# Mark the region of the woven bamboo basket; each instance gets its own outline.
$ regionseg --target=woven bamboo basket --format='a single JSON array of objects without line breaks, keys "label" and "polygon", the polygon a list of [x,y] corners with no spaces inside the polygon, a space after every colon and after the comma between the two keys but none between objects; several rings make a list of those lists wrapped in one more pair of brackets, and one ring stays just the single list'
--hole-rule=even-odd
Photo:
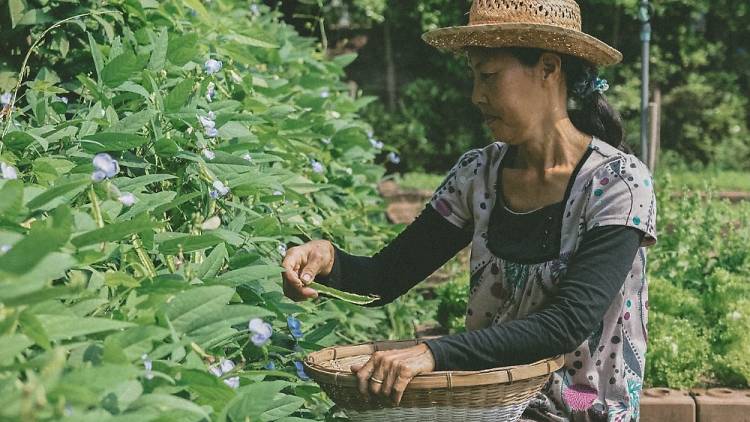
[{"label": "woven bamboo basket", "polygon": [[350,369],[350,365],[366,363],[375,351],[412,347],[421,344],[423,340],[382,341],[353,345],[329,347],[309,354],[303,361],[306,373],[319,384],[322,390],[354,421],[396,421],[402,422],[419,421],[502,421],[514,422],[518,420],[530,401],[543,387],[551,373],[564,366],[564,354],[528,364],[474,371],[436,371],[415,376],[408,385],[398,406],[394,406],[388,397],[371,395],[368,400],[363,400],[357,388],[357,379]]}]

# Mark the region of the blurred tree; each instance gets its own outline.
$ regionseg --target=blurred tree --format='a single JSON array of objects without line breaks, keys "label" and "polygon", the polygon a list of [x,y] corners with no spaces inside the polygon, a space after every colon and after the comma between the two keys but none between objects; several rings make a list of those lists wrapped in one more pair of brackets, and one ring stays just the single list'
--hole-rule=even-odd
[{"label": "blurred tree", "polygon": [[[437,27],[467,24],[471,0],[332,0],[322,6],[316,1],[284,2],[283,7],[295,10],[298,25],[306,25],[330,46],[350,44],[364,36],[367,41],[347,51],[357,50],[360,56],[347,69],[348,75],[365,93],[379,96],[383,101],[370,104],[362,113],[374,125],[376,138],[401,152],[401,169],[443,172],[451,166],[460,153],[470,148],[482,146],[492,141],[470,99],[472,79],[464,59],[435,50],[422,42],[421,33]],[[661,146],[678,154],[692,165],[711,165],[722,168],[750,169],[750,133],[748,129],[750,106],[744,95],[750,87],[750,54],[744,40],[750,39],[750,3],[725,0],[665,0],[654,2],[651,67],[653,87],[659,86],[663,94]],[[579,2],[583,18],[583,30],[605,41],[624,53],[623,64],[601,70],[601,75],[610,81],[609,100],[621,113],[625,121],[627,141],[634,151],[639,152],[640,98],[640,23],[637,18],[637,0],[590,0]],[[323,20],[322,28],[309,23]],[[349,25],[339,25],[344,15]]]}]

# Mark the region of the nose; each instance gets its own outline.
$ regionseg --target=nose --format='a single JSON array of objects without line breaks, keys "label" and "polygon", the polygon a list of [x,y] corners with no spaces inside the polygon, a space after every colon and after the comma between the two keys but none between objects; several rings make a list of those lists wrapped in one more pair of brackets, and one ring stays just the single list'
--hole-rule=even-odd
[{"label": "nose", "polygon": [[486,104],[487,100],[485,95],[482,89],[482,84],[477,83],[475,79],[473,86],[471,100],[474,105],[478,106],[481,104]]}]

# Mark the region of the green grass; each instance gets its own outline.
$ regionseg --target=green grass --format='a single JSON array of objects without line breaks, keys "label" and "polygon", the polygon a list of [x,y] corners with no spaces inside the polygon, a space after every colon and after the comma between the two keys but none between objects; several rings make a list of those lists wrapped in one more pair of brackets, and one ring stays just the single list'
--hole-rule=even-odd
[{"label": "green grass", "polygon": [[668,172],[671,175],[673,183],[677,186],[693,189],[703,189],[705,184],[719,191],[750,191],[750,172],[729,171],[715,170],[704,170],[696,172],[683,170],[669,171],[659,173],[657,168],[656,180],[658,180],[663,174]]}]

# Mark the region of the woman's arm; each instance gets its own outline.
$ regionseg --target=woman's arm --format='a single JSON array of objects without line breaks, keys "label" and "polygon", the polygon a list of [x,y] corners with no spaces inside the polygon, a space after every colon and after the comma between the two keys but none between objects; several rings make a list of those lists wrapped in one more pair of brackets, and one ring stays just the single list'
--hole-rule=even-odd
[{"label": "woman's arm", "polygon": [[578,250],[571,260],[565,275],[560,281],[558,294],[549,306],[524,318],[477,330],[424,341],[432,351],[436,363],[435,370],[478,370],[533,362],[545,358],[570,352],[582,344],[603,318],[612,301],[619,292],[630,269],[644,234],[635,228],[623,226],[601,226],[585,232]]},{"label": "woman's arm", "polygon": [[379,295],[381,299],[364,305],[369,307],[380,306],[389,303],[406,292],[433,272],[470,243],[473,234],[471,230],[461,229],[447,221],[428,203],[417,218],[394,239],[372,257],[351,255],[334,246],[335,256],[331,272],[328,276],[316,276],[316,282],[345,291],[364,295],[371,294]]}]

